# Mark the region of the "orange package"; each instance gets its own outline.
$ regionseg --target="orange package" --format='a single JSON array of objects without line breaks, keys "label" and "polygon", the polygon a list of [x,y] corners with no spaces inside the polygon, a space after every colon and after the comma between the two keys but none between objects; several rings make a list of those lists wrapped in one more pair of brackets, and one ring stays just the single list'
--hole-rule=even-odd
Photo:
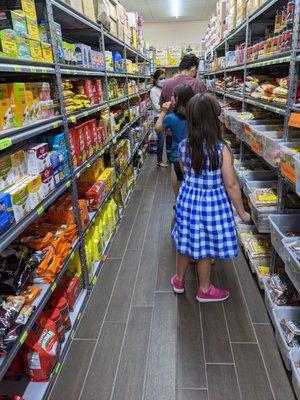
[{"label": "orange package", "polygon": [[40,283],[49,284],[53,282],[56,276],[60,270],[61,268],[61,261],[59,257],[54,253],[54,250],[49,248],[46,255],[42,261],[38,266],[35,271],[34,270],[35,276],[33,282],[36,283]]},{"label": "orange package", "polygon": [[24,287],[20,295],[24,297],[25,297],[25,304],[32,304],[34,300],[38,297],[41,291],[41,288],[38,287],[33,285],[29,285]]}]

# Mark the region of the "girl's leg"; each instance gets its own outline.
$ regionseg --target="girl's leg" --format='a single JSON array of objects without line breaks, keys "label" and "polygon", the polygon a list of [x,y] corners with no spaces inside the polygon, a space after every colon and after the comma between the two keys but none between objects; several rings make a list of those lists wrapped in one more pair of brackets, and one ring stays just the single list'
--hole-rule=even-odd
[{"label": "girl's leg", "polygon": [[171,169],[171,181],[174,194],[175,198],[176,201],[177,197],[180,187],[180,185],[177,179],[177,176],[173,167]]},{"label": "girl's leg", "polygon": [[185,274],[190,262],[190,257],[184,254],[179,254],[178,252],[177,257],[177,276],[180,281],[184,281]]},{"label": "girl's leg", "polygon": [[172,142],[172,136],[170,135],[166,135],[166,148],[167,160],[170,161],[171,161],[170,156],[171,156]]},{"label": "girl's leg", "polygon": [[163,163],[162,162],[163,157],[164,139],[164,133],[157,133],[157,164]]},{"label": "girl's leg", "polygon": [[197,261],[197,267],[199,282],[200,289],[204,292],[207,292],[210,286],[210,279],[211,273],[212,259],[210,258],[207,258]]}]

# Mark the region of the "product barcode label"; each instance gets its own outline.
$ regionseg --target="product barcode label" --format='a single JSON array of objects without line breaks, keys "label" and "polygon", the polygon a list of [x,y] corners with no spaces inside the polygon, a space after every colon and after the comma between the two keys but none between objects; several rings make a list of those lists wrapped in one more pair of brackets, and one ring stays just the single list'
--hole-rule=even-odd
[{"label": "product barcode label", "polygon": [[40,356],[38,352],[31,352],[27,354],[27,358],[29,369],[33,369],[37,370],[41,369],[41,367]]}]

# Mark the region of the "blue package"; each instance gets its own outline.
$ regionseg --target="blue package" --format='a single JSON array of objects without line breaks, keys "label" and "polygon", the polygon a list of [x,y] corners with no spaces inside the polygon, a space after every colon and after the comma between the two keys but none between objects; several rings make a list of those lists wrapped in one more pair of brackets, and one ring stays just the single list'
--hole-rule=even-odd
[{"label": "blue package", "polygon": [[[64,132],[61,133],[47,136],[47,141],[51,149],[56,149],[53,147],[66,147],[66,141]],[[59,151],[59,148],[58,149]]]},{"label": "blue package", "polygon": [[59,151],[54,151],[50,152],[50,159],[52,168],[55,168],[64,162],[65,158],[65,156],[63,152]]},{"label": "blue package", "polygon": [[54,180],[56,185],[59,185],[60,182],[65,179],[65,166],[64,164],[60,164],[55,168],[53,170]]},{"label": "blue package", "polygon": [[64,165],[64,172],[66,177],[69,177],[71,175],[71,171],[69,166],[66,162]]},{"label": "blue package", "polygon": [[6,193],[0,193],[0,235],[4,234],[15,222],[12,206],[10,198],[10,195]]},{"label": "blue package", "polygon": [[124,65],[122,57],[120,53],[116,51],[114,52],[113,52],[114,70],[114,71],[122,73],[124,72]]}]

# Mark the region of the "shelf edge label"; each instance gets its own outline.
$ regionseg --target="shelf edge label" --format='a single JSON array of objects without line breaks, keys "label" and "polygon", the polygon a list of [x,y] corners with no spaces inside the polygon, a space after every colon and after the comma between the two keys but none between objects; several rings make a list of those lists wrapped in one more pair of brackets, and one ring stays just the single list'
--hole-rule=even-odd
[{"label": "shelf edge label", "polygon": [[10,138],[3,138],[5,139],[0,139],[0,150],[6,149],[7,148],[11,146],[12,146],[12,139]]}]

